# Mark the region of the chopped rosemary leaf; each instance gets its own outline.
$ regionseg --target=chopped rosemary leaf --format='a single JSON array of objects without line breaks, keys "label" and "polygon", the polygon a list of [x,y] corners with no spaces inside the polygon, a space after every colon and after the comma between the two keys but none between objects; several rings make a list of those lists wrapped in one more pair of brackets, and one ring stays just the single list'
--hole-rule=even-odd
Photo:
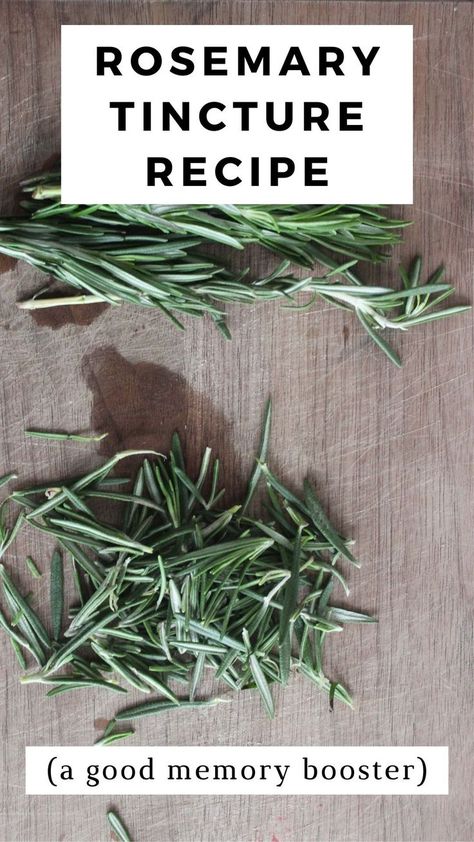
[{"label": "chopped rosemary leaf", "polygon": [[[70,563],[79,600],[70,610],[64,626],[62,554],[56,549],[51,564],[51,601],[52,637],[0,564],[0,577],[12,621],[0,614],[0,624],[10,638],[17,654],[24,649],[34,657],[38,667],[22,677],[21,682],[49,684],[48,696],[89,687],[125,693],[130,687],[152,697],[149,701],[119,710],[98,743],[106,746],[131,734],[129,728],[115,729],[115,723],[173,710],[210,708],[223,700],[199,698],[203,677],[209,673],[233,690],[256,689],[268,716],[274,716],[273,685],[286,685],[292,673],[300,673],[329,695],[331,707],[335,698],[350,705],[352,699],[342,685],[327,678],[323,668],[323,644],[327,634],[340,632],[345,623],[372,623],[370,616],[332,605],[333,589],[348,587],[338,565],[343,558],[357,565],[346,540],[333,528],[308,482],[302,499],[287,489],[267,466],[271,411],[270,401],[266,407],[260,447],[244,501],[225,509],[219,507],[218,475],[210,449],[206,447],[197,477],[189,476],[179,439],[175,434],[168,457],[143,451],[121,453],[83,477],[55,486],[55,494],[47,485],[10,497],[29,512],[22,522],[55,537]],[[132,454],[144,456],[130,494],[118,494],[108,475],[119,461]],[[247,512],[262,477],[268,515],[263,521]],[[89,507],[100,486],[100,500],[108,500],[113,528]]]},{"label": "chopped rosemary leaf", "polygon": [[107,819],[111,828],[116,836],[120,842],[132,842],[131,838],[125,826],[122,821],[116,813],[110,809],[107,813]]},{"label": "chopped rosemary leaf", "polygon": [[[176,710],[176,706],[169,702],[153,701],[141,704],[130,707],[118,712],[115,716],[116,721],[121,721],[139,718],[150,715],[154,715],[171,710]],[[223,699],[215,698],[200,701],[180,700],[179,709],[193,708],[212,707],[224,701]]]},{"label": "chopped rosemary leaf", "polygon": [[50,589],[51,621],[53,633],[53,640],[58,641],[61,635],[63,609],[64,601],[64,580],[63,561],[61,553],[55,549],[51,560]]},{"label": "chopped rosemary leaf", "polygon": [[99,442],[107,437],[108,433],[104,433],[95,435],[71,434],[67,433],[30,430],[25,430],[25,435],[29,437],[46,439],[51,440],[60,440],[82,442]]},{"label": "chopped rosemary leaf", "polygon": [[34,578],[42,578],[42,573],[37,566],[33,559],[29,556],[28,556],[25,563],[29,571]]},{"label": "chopped rosemary leaf", "polygon": [[[24,309],[106,302],[115,306],[127,302],[158,309],[182,330],[181,316],[209,317],[226,338],[231,338],[222,305],[233,302],[250,303],[275,299],[295,310],[309,308],[319,299],[354,313],[369,336],[394,364],[400,365],[400,359],[382,335],[382,331],[404,331],[413,326],[463,312],[469,308],[463,305],[432,310],[455,291],[453,286],[442,282],[442,270],[437,270],[425,285],[420,281],[421,261],[417,257],[409,270],[400,269],[403,288],[366,285],[353,269],[358,260],[378,264],[387,259],[387,250],[400,241],[399,230],[410,223],[386,217],[376,206],[224,205],[149,206],[117,205],[78,206],[61,204],[59,173],[46,173],[22,183],[28,217],[0,220],[0,253],[23,260],[57,280],[78,290],[78,294],[45,296],[42,289],[29,300],[18,303]],[[284,260],[266,278],[250,279],[245,248],[256,243]],[[232,271],[206,252],[209,244],[217,243],[243,252],[245,262],[241,271]],[[301,278],[290,271],[291,264],[305,268],[310,273]],[[320,277],[312,274],[316,263],[328,270]],[[300,293],[308,299],[299,304]]]},{"label": "chopped rosemary leaf", "polygon": [[102,737],[95,741],[94,745],[110,745],[120,740],[125,739],[134,734],[133,729],[129,728],[121,731],[117,731],[106,734],[104,733]]},{"label": "chopped rosemary leaf", "polygon": [[17,474],[15,473],[8,473],[0,478],[0,488],[5,485],[12,480],[17,478]]}]

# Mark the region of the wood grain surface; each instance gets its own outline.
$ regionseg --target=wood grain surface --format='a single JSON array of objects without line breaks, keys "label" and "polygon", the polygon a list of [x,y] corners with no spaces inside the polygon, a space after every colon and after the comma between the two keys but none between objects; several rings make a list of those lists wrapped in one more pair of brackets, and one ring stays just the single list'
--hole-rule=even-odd
[{"label": "wood grain surface", "polygon": [[[2,438],[0,473],[16,468],[23,482],[71,475],[101,461],[94,447],[25,439],[24,428],[111,429],[113,448],[144,443],[165,447],[172,429],[182,431],[191,460],[209,443],[223,459],[230,496],[243,485],[256,446],[264,399],[271,392],[276,407],[271,461],[289,483],[298,486],[307,474],[313,477],[334,521],[355,537],[363,569],[350,571],[351,605],[378,615],[377,627],[350,628],[329,642],[327,664],[330,675],[345,682],[355,697],[354,711],[338,706],[331,714],[326,699],[303,680],[293,680],[286,692],[277,692],[278,716],[270,723],[252,692],[207,713],[180,712],[138,723],[133,744],[450,745],[451,754],[449,797],[119,797],[114,801],[137,842],[372,842],[452,842],[473,840],[473,690],[472,667],[474,475],[473,318],[469,315],[422,327],[394,340],[405,364],[399,372],[373,346],[351,316],[325,307],[296,315],[275,305],[229,308],[234,340],[226,344],[208,323],[191,323],[183,336],[158,314],[130,307],[44,314],[36,319],[15,307],[16,299],[41,286],[41,276],[27,266],[3,261],[0,288],[0,419]],[[44,165],[60,147],[60,23],[409,23],[415,26],[415,202],[401,212],[415,219],[392,263],[372,278],[391,279],[397,262],[423,252],[427,271],[444,261],[461,301],[472,300],[473,254],[473,5],[461,2],[202,2],[3,0],[0,4],[0,110],[1,212],[12,212],[17,201],[16,182]],[[40,685],[19,686],[17,662],[3,635],[0,644],[4,678],[1,690],[1,841],[6,842],[87,842],[111,838],[104,817],[111,800],[104,797],[25,797],[23,746],[30,744],[91,744],[115,708],[115,701],[99,690],[47,699]],[[27,533],[8,560],[26,585],[22,556],[29,551],[45,569],[50,547]],[[48,601],[46,580],[38,588],[39,603]],[[255,254],[263,271],[266,259]]]}]

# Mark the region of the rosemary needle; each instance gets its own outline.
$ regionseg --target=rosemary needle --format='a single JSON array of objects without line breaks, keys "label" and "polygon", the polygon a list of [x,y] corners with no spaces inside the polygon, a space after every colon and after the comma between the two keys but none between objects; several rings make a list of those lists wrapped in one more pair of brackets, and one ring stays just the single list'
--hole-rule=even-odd
[{"label": "rosemary needle", "polygon": [[104,733],[102,737],[95,741],[94,745],[103,745],[105,746],[110,745],[120,740],[125,739],[134,734],[133,729],[129,728],[121,731],[116,731],[106,734]]},{"label": "rosemary needle", "polygon": [[[351,705],[350,695],[340,683],[333,682],[324,674],[323,651],[327,634],[340,632],[346,623],[371,623],[372,617],[332,604],[335,587],[349,588],[339,566],[341,559],[357,564],[349,548],[350,542],[333,528],[307,481],[302,498],[287,489],[267,466],[272,407],[267,403],[260,445],[243,504],[224,507],[220,503],[218,464],[207,447],[196,477],[189,475],[179,439],[175,434],[168,456],[139,451],[144,458],[128,493],[117,493],[109,473],[126,454],[119,454],[79,479],[57,486],[54,494],[46,487],[14,492],[9,500],[29,513],[20,521],[53,537],[73,569],[78,601],[64,610],[62,552],[55,550],[51,564],[51,636],[1,565],[0,576],[12,621],[0,614],[0,625],[11,639],[16,655],[24,649],[38,664],[21,679],[23,683],[39,682],[50,686],[48,695],[95,687],[123,693],[132,687],[151,699],[127,706],[117,713],[98,742],[104,746],[129,736],[128,727],[115,729],[116,723],[169,711],[212,708],[223,700],[219,696],[203,699],[200,690],[206,674],[235,691],[252,689],[259,693],[263,708],[271,718],[275,712],[273,685],[286,685],[293,672],[304,676],[335,700]],[[260,479],[263,486],[266,517],[256,519],[250,511]],[[107,502],[114,527],[100,518],[93,506],[96,497]]]},{"label": "rosemary needle", "polygon": [[0,478],[0,488],[2,487],[12,480],[17,478],[17,474],[15,473],[8,473]]},{"label": "rosemary needle", "polygon": [[25,435],[29,437],[53,440],[61,440],[83,442],[99,442],[107,437],[108,433],[104,433],[95,435],[71,434],[67,433],[30,430],[25,430]]},{"label": "rosemary needle", "polygon": [[33,559],[29,555],[26,559],[26,565],[31,574],[35,578],[41,578],[42,574]]},{"label": "rosemary needle", "polygon": [[124,824],[115,811],[109,810],[107,813],[107,819],[111,828],[120,842],[132,842],[131,838]]},{"label": "rosemary needle", "polygon": [[51,564],[50,588],[51,619],[53,634],[53,638],[56,642],[61,634],[64,599],[64,582],[63,559],[61,553],[57,550],[55,550],[52,557]]},{"label": "rosemary needle", "polygon": [[[176,710],[176,706],[168,702],[154,701],[126,708],[118,712],[115,717],[116,721],[121,721],[139,718],[146,716],[162,713],[172,710]],[[225,700],[218,698],[213,698],[207,700],[197,701],[183,700],[180,702],[179,709],[193,708],[193,709],[205,707],[214,707]]]}]

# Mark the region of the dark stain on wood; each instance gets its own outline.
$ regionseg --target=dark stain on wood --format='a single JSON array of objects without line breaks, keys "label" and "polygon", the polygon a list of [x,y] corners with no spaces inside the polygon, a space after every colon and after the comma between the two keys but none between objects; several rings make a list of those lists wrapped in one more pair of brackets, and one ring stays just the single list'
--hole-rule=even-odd
[{"label": "dark stain on wood", "polygon": [[176,431],[180,434],[190,472],[197,472],[204,447],[211,446],[216,456],[222,453],[225,445],[223,475],[229,473],[227,487],[230,492],[239,487],[235,469],[235,454],[228,445],[232,437],[231,426],[225,417],[206,397],[192,389],[183,376],[171,371],[164,366],[144,361],[130,362],[113,347],[103,347],[95,350],[83,358],[82,371],[93,398],[91,429],[109,434],[99,445],[100,452],[107,457],[126,449],[150,449],[165,453],[169,450],[172,435]]},{"label": "dark stain on wood", "polygon": [[17,264],[17,260],[7,255],[0,254],[0,275],[11,271]]},{"label": "dark stain on wood", "polygon": [[56,151],[45,159],[41,166],[39,168],[38,172],[42,173],[58,171],[60,168],[60,153]]},{"label": "dark stain on wood", "polygon": [[170,437],[175,430],[185,427],[188,405],[188,392],[185,379],[161,366],[146,362],[131,363],[112,347],[98,348],[84,358],[83,371],[87,383],[93,395],[93,405],[91,421],[92,429],[108,432],[108,436],[100,444],[100,451],[108,457],[120,450],[149,448],[158,449],[167,447]]}]

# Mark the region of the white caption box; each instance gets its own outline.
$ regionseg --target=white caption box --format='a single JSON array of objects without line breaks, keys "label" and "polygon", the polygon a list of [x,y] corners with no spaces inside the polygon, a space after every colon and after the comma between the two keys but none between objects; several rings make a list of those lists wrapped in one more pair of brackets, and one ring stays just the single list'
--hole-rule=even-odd
[{"label": "white caption box", "polygon": [[337,747],[233,746],[117,747],[26,747],[26,794],[174,794],[233,795],[237,794],[394,795],[448,794],[448,748],[428,746],[410,747],[363,746]]},{"label": "white caption box", "polygon": [[[412,27],[404,25],[356,26],[253,26],[62,25],[62,201],[66,203],[257,203],[374,203],[395,204],[412,203]],[[168,185],[158,178],[149,185],[149,161],[166,158],[172,168]],[[183,119],[183,103],[188,103],[189,123],[178,123],[168,115],[168,130],[163,120],[163,103],[170,103]],[[281,132],[267,126],[267,102],[275,122],[283,125],[288,102],[292,107],[292,124]],[[121,105],[125,129],[119,131],[119,107],[110,103],[133,103],[133,107]],[[247,110],[248,130],[243,129],[241,103],[252,103]],[[374,47],[378,48],[364,76],[363,58],[369,58]],[[201,109],[213,102],[204,125],[200,121]],[[262,56],[253,73],[241,50],[253,61]],[[103,48],[102,75],[98,75],[98,48]],[[190,75],[178,75],[171,70],[186,71],[186,62],[193,62]],[[121,55],[114,74],[109,64],[116,55]],[[328,116],[318,124],[316,117],[325,117],[318,102],[328,109]],[[207,128],[208,123],[225,125],[216,131]],[[187,50],[173,60],[173,50]],[[347,126],[362,126],[362,130],[347,130]],[[136,53],[145,47],[155,52]],[[305,113],[310,128],[304,129]],[[337,75],[330,62],[336,62]]]}]

